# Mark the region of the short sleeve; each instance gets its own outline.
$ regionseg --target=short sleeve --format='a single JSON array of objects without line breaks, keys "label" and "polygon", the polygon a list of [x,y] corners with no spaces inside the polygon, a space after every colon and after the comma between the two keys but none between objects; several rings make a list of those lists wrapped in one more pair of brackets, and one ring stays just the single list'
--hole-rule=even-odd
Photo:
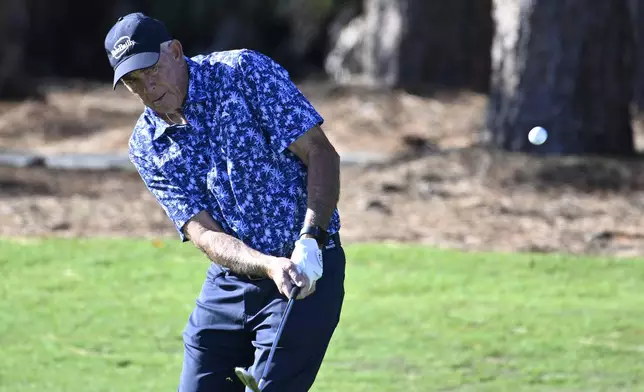
[{"label": "short sleeve", "polygon": [[323,123],[323,118],[303,94],[291,80],[287,71],[280,65],[268,57],[255,51],[247,50],[240,56],[238,72],[240,79],[240,85],[247,102],[258,119],[263,130],[267,133],[270,146],[277,151],[281,152],[307,131],[315,126]]},{"label": "short sleeve", "polygon": [[130,159],[136,168],[143,181],[148,189],[154,196],[174,225],[179,235],[182,242],[188,241],[183,232],[183,228],[187,221],[201,211],[206,209],[205,203],[197,196],[198,192],[190,192],[190,189],[180,182],[178,177],[169,176],[163,172],[151,162],[139,155],[130,153]]}]

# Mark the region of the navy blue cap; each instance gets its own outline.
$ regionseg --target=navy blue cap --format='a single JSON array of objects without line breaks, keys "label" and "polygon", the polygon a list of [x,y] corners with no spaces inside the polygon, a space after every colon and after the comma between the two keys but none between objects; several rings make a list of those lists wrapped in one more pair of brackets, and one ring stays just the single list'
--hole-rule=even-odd
[{"label": "navy blue cap", "polygon": [[129,14],[120,18],[107,34],[104,45],[111,65],[114,70],[113,88],[115,88],[120,79],[129,72],[150,67],[157,63],[160,55],[160,44],[173,39],[162,22],[138,12]]}]

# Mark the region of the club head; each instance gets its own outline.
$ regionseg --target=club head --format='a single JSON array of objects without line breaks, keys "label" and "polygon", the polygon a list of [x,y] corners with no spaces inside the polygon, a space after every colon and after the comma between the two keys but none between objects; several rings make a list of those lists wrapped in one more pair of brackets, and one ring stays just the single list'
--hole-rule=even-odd
[{"label": "club head", "polygon": [[247,369],[239,367],[235,367],[235,372],[236,376],[240,379],[245,386],[249,388],[254,392],[261,392],[257,382],[253,376],[249,373]]}]

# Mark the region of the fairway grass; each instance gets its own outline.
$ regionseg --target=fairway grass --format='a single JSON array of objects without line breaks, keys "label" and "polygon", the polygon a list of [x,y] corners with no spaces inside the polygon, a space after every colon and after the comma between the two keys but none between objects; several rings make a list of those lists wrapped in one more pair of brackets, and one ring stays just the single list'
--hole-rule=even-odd
[{"label": "fairway grass", "polygon": [[[346,297],[342,319],[312,392],[462,391],[644,391],[644,260],[554,256],[465,253],[397,245],[347,245]],[[107,392],[176,391],[182,356],[181,332],[202,283],[208,262],[192,245],[138,240],[56,240],[0,240],[0,392]]]}]

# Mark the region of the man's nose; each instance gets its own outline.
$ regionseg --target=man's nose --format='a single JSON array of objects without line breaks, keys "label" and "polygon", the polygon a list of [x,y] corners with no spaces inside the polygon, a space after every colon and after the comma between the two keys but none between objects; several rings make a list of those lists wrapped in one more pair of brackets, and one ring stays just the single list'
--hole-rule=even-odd
[{"label": "man's nose", "polygon": [[144,80],[144,92],[147,94],[154,91],[156,87],[156,83],[152,78],[148,78],[150,79]]}]

